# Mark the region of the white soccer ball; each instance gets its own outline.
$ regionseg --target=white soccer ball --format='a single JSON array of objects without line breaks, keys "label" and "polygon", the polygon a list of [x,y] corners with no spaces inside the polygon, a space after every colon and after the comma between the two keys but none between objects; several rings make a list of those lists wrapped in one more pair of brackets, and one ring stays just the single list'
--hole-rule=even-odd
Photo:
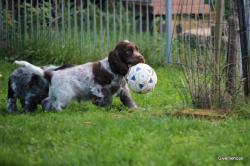
[{"label": "white soccer ball", "polygon": [[139,93],[145,93],[153,91],[156,85],[157,81],[157,76],[153,68],[146,64],[140,63],[136,65],[131,67],[130,68],[127,76],[127,80],[129,88],[133,91]]}]

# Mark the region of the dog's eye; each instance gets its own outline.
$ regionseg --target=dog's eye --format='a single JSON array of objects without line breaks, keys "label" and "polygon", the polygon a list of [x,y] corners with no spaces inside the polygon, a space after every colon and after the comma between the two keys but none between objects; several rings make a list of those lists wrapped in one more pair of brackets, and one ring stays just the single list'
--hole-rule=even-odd
[{"label": "dog's eye", "polygon": [[127,50],[126,53],[127,55],[131,55],[132,54],[132,50]]}]

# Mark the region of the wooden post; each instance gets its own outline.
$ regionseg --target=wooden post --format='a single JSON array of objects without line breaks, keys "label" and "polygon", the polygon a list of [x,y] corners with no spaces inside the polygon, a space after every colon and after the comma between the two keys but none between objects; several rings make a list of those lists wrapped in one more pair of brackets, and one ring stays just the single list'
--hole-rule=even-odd
[{"label": "wooden post", "polygon": [[229,21],[229,39],[227,55],[227,76],[226,87],[226,91],[232,96],[235,94],[236,90],[236,71],[237,55],[237,51],[238,47],[237,42],[237,23],[238,21],[236,17],[230,17],[228,21]]},{"label": "wooden post", "polygon": [[242,66],[244,82],[243,84],[244,86],[244,93],[245,97],[249,97],[250,91],[250,85],[249,68],[248,50],[248,49],[246,28],[245,16],[244,1],[242,0],[235,0],[237,4],[238,14],[239,19],[240,33],[241,52],[242,56],[241,55],[242,61]]},{"label": "wooden post", "polygon": [[216,3],[216,17],[215,34],[215,47],[214,70],[214,78],[213,83],[215,98],[214,97],[215,101],[221,102],[220,101],[220,58],[221,42],[223,26],[223,22],[224,6],[224,0],[217,0]]}]

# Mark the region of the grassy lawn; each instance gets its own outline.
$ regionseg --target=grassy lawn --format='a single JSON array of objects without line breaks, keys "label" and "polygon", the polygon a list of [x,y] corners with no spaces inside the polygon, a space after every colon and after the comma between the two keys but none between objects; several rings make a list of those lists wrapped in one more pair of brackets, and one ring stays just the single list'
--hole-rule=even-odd
[{"label": "grassy lawn", "polygon": [[[111,108],[98,108],[89,103],[73,103],[61,113],[45,113],[40,109],[34,113],[21,113],[13,115],[7,114],[5,110],[7,90],[7,79],[9,75],[13,70],[15,66],[0,60],[0,72],[3,76],[0,79],[0,165],[105,165],[109,166],[114,165],[183,165],[250,165],[250,125],[249,116],[244,118],[235,115],[223,120],[214,120],[196,119],[184,117],[179,118],[166,114],[181,107],[182,102],[177,89],[181,72],[177,69],[169,67],[163,68],[158,68],[157,71],[159,81],[156,90],[152,93],[144,95],[133,94],[135,101],[142,108],[135,112],[131,112],[122,106],[119,100],[115,100]],[[228,161],[218,160],[218,157],[224,157],[227,156],[244,157],[242,161]],[[242,112],[247,112],[250,108],[250,106],[240,108]]]}]

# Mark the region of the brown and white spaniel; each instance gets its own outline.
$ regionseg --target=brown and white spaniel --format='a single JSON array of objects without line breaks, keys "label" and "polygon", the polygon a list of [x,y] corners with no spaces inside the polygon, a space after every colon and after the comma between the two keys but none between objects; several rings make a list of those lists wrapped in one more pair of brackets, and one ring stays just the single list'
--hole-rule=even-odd
[{"label": "brown and white spaniel", "polygon": [[52,71],[46,71],[25,61],[15,61],[16,64],[27,67],[30,71],[37,75],[42,76],[49,80],[51,83],[49,90],[49,94],[47,98],[43,101],[43,108],[47,111],[51,110],[55,110],[59,111],[63,108],[67,106],[73,99],[82,100],[92,100],[92,103],[98,106],[106,106],[111,105],[113,96],[119,96],[123,104],[129,108],[135,108],[137,107],[135,103],[132,98],[125,79],[126,74],[128,73],[129,67],[135,65],[139,63],[145,63],[144,57],[142,56],[137,47],[134,43],[124,40],[126,41],[119,42],[115,48],[110,52],[108,57],[97,62],[91,62],[84,64],[75,66],[64,70]]}]

